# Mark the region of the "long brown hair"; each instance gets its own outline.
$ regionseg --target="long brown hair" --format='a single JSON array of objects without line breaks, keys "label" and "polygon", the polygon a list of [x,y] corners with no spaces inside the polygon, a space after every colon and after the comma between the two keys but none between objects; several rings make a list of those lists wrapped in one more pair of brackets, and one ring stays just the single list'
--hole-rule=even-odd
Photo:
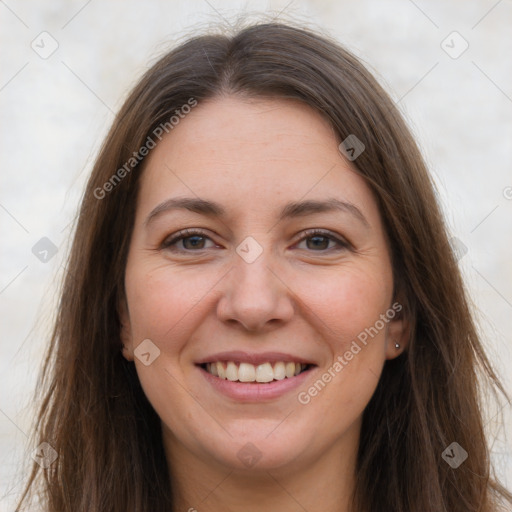
[{"label": "long brown hair", "polygon": [[[48,442],[59,457],[45,470],[35,462],[19,508],[36,492],[47,512],[159,512],[172,509],[170,480],[162,443],[160,421],[141,388],[133,363],[122,358],[118,306],[124,294],[124,273],[143,160],[125,166],[159,126],[166,123],[186,103],[230,94],[251,97],[295,98],[307,104],[327,118],[341,141],[353,133],[365,144],[365,151],[352,163],[376,196],[390,243],[395,287],[410,325],[410,346],[402,356],[386,363],[376,391],[364,413],[358,458],[354,510],[360,512],[496,512],[499,501],[512,504],[512,495],[493,480],[483,424],[479,382],[504,392],[483,351],[429,174],[418,149],[395,104],[357,58],[328,37],[282,23],[261,23],[244,28],[234,35],[212,34],[194,37],[168,53],[149,69],[127,98],[105,140],[83,196],[53,334],[41,378],[42,397],[36,432],[38,443]],[[453,469],[441,455],[455,441],[470,454],[460,467]]]}]

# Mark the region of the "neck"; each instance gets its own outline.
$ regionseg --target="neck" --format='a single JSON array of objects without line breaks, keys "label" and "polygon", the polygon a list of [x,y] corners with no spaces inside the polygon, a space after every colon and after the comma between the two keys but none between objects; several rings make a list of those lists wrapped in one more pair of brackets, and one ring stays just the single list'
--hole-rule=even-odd
[{"label": "neck", "polygon": [[350,504],[355,482],[354,478],[357,450],[357,443],[347,443],[348,439],[338,440],[329,450],[312,461],[302,464],[295,461],[279,468],[239,470],[198,457],[189,451],[167,432],[164,439],[172,482],[171,485],[174,498],[173,511],[222,512],[243,510],[247,512],[303,512],[307,510],[321,510],[325,512],[348,512],[352,510]]}]

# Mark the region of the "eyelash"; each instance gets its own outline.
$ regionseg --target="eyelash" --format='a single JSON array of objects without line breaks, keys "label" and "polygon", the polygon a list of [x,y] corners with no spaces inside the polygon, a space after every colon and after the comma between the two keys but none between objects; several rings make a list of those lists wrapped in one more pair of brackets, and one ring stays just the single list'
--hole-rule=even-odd
[{"label": "eyelash", "polygon": [[[162,243],[160,249],[169,249],[178,252],[201,252],[207,250],[203,248],[198,250],[182,249],[171,249],[171,247],[180,241],[194,236],[198,236],[212,240],[207,233],[199,229],[184,229],[171,236],[170,238],[166,238]],[[305,231],[302,238],[295,243],[299,243],[313,237],[318,236],[326,238],[337,243],[339,247],[337,250],[348,249],[353,249],[350,243],[335,236],[328,231],[314,228]],[[334,249],[332,248],[312,252],[324,253],[332,251]]]}]

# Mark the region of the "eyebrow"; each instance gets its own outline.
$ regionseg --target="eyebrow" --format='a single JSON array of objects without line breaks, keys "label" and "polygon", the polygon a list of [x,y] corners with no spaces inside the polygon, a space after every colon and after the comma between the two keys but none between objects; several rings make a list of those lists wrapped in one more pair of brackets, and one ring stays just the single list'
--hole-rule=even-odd
[{"label": "eyebrow", "polygon": [[[279,214],[278,221],[320,213],[336,211],[340,211],[351,215],[361,222],[365,227],[369,228],[370,226],[360,209],[352,203],[334,198],[330,198],[326,200],[308,200],[296,202],[290,202],[285,205]],[[189,197],[183,197],[181,198],[171,198],[161,203],[154,208],[147,217],[144,223],[146,227],[152,221],[162,213],[178,209],[184,209],[196,213],[212,217],[224,217],[227,211],[219,204],[205,199]]]}]

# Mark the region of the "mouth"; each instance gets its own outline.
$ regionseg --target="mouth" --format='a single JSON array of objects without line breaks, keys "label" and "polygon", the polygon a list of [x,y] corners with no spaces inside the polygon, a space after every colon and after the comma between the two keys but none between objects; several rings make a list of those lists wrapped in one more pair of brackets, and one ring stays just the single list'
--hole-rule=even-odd
[{"label": "mouth", "polygon": [[231,382],[250,383],[266,384],[295,377],[307,371],[314,365],[291,361],[277,361],[273,362],[269,361],[257,364],[232,360],[225,361],[216,361],[203,363],[199,365],[202,369],[211,375],[222,380],[227,380]]},{"label": "mouth", "polygon": [[288,396],[292,396],[291,393],[310,379],[318,366],[310,360],[290,354],[279,352],[251,353],[240,351],[230,351],[207,356],[195,362],[195,364],[209,387],[217,393],[237,402],[252,403],[266,402]]}]

